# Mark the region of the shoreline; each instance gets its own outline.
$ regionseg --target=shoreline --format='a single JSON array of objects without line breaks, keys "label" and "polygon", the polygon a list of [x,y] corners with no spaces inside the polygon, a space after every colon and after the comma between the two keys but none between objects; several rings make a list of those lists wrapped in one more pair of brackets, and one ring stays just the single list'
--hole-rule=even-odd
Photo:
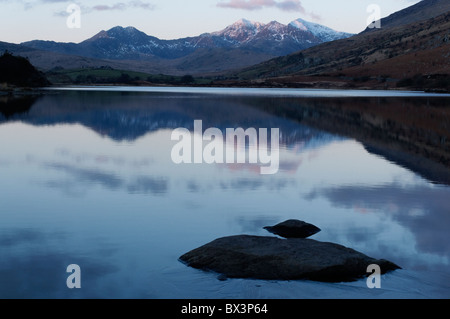
[{"label": "shoreline", "polygon": [[254,82],[249,83],[248,82],[222,83],[200,84],[186,84],[180,85],[148,83],[142,83],[134,85],[117,83],[93,84],[56,84],[45,88],[78,87],[119,87],[123,86],[130,87],[172,87],[177,88],[181,87],[204,88],[251,88],[258,89],[256,88],[279,89],[302,89],[333,90],[339,90],[348,91],[352,90],[371,91],[377,90],[378,91],[403,91],[420,92],[442,94],[448,94],[450,97],[450,89],[427,89],[411,87],[392,87],[368,86],[346,86],[336,85],[331,82],[322,82],[316,85],[312,85],[297,83],[293,83],[289,85],[282,85]]},{"label": "shoreline", "polygon": [[32,87],[0,86],[0,95],[18,95],[42,93],[52,89],[71,87],[144,87],[179,88],[233,88],[237,89],[242,88],[249,88],[256,89],[260,88],[271,89],[290,89],[294,90],[299,89],[326,90],[359,91],[375,91],[398,92],[402,91],[415,92],[420,92],[434,94],[447,94],[450,98],[450,89],[438,88],[399,87],[392,85],[380,85],[376,83],[360,84],[349,81],[326,80],[321,76],[317,81],[295,82],[286,82],[276,79],[275,81],[265,80],[228,80],[214,81],[208,84],[182,84],[178,85],[171,83],[154,83],[142,81],[134,83],[93,83],[77,84],[57,83],[43,87]]}]

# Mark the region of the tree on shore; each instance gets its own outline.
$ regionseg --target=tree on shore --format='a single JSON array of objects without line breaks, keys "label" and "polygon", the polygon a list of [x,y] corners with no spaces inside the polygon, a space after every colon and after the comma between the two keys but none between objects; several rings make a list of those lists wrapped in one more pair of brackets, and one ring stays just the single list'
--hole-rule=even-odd
[{"label": "tree on shore", "polygon": [[19,56],[15,56],[8,51],[5,51],[0,57],[0,83],[5,83],[10,86],[27,87],[42,87],[47,86],[50,84],[43,73],[39,71],[32,65],[28,59]]}]

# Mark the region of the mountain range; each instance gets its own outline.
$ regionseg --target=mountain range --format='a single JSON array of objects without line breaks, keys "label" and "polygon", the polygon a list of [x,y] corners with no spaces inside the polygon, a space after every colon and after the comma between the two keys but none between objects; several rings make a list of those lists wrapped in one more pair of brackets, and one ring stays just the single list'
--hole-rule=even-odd
[{"label": "mountain range", "polygon": [[351,34],[335,31],[327,27],[299,19],[287,25],[273,21],[267,24],[242,19],[222,30],[211,33],[205,33],[198,36],[171,40],[162,40],[144,33],[133,27],[115,27],[107,31],[102,31],[91,38],[78,44],[72,43],[60,43],[49,41],[42,41],[38,40],[22,43],[22,45],[32,48],[66,54],[76,55],[93,58],[120,60],[146,60],[155,58],[174,59],[186,57],[200,49],[242,49],[275,56],[281,56],[325,42],[349,37]]},{"label": "mountain range", "polygon": [[33,64],[42,70],[47,71],[54,68],[88,68],[106,66],[118,69],[124,69],[157,74],[161,73],[174,75],[215,73],[249,66],[279,56],[285,55],[329,41],[350,37],[352,34],[336,31],[325,26],[298,19],[286,25],[273,21],[266,24],[242,19],[220,31],[202,34],[198,36],[169,40],[162,40],[144,33],[133,27],[122,27],[118,26],[106,31],[101,31],[94,36],[80,43],[65,43],[37,40],[22,43],[17,45],[0,42],[0,50],[7,50],[15,54],[28,57]]}]

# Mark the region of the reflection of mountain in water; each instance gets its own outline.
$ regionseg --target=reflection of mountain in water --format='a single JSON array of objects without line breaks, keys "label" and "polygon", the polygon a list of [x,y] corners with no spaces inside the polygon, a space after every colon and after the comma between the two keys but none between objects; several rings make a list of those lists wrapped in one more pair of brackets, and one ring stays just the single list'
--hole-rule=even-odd
[{"label": "reflection of mountain in water", "polygon": [[385,98],[381,97],[339,98],[314,98],[280,99],[276,108],[263,105],[254,106],[275,115],[285,117],[316,128],[340,135],[352,137],[362,143],[370,153],[379,155],[401,166],[406,167],[418,173],[428,179],[439,183],[450,184],[450,110],[448,106],[448,98],[430,97],[423,97]]},{"label": "reflection of mountain in water", "polygon": [[38,98],[34,96],[23,96],[19,97],[5,96],[0,96],[0,124],[3,120],[7,120],[12,118],[16,115],[18,115],[29,112],[32,106]]},{"label": "reflection of mountain in water", "polygon": [[13,119],[36,125],[80,124],[90,128],[99,134],[106,136],[118,141],[128,140],[132,141],[149,133],[164,129],[187,128],[192,130],[194,120],[203,120],[203,128],[216,127],[224,131],[228,128],[280,128],[282,145],[291,146],[300,145],[304,148],[314,148],[343,138],[337,136],[348,136],[361,142],[369,152],[382,156],[402,166],[410,169],[433,181],[446,184],[450,184],[450,172],[448,168],[450,161],[450,137],[448,127],[450,120],[450,114],[446,104],[449,99],[441,98],[316,98],[216,95],[176,93],[68,91],[45,95],[37,100],[30,99],[12,100],[4,98],[0,104],[0,123]]},{"label": "reflection of mountain in water", "polygon": [[274,103],[271,98],[240,97],[216,97],[200,95],[166,95],[160,94],[85,92],[68,92],[60,94],[47,95],[37,101],[31,109],[25,114],[16,115],[13,119],[34,125],[80,124],[90,128],[99,134],[107,136],[118,141],[128,140],[132,141],[149,133],[164,129],[186,128],[193,131],[194,120],[203,120],[203,129],[214,127],[221,129],[225,134],[226,128],[269,128],[279,128],[281,133],[281,144],[289,146],[300,143],[306,148],[314,148],[342,138],[316,129],[274,116],[251,107],[254,104]]}]

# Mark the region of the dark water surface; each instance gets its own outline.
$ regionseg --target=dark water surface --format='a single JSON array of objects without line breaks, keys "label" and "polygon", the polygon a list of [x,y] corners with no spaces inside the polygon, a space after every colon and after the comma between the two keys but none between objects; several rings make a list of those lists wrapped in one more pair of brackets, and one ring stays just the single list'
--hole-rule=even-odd
[{"label": "dark water surface", "polygon": [[[0,144],[0,298],[349,298],[450,298],[450,187],[376,153],[369,152],[367,147],[353,138],[305,125],[268,110],[299,98],[293,91],[215,89],[211,91],[195,89],[153,89],[112,88],[102,90],[57,90],[40,97],[29,97],[14,101],[0,97]],[[218,281],[216,275],[188,268],[177,260],[182,254],[220,237],[240,234],[270,235],[262,228],[292,218],[305,220],[323,229],[313,239],[335,242],[358,250],[372,257],[388,259],[401,266],[402,270],[383,276],[381,289],[368,289],[365,280],[352,283],[328,284],[304,281],[290,282],[239,280]],[[281,133],[280,170],[276,175],[261,175],[258,164],[174,164],[171,158],[173,129],[184,127],[192,131],[194,120],[202,120],[204,128],[215,127],[225,132],[226,128],[279,128]],[[302,99],[329,98],[330,103],[347,94],[353,98],[358,92],[332,91],[303,91]],[[78,264],[82,271],[82,289],[71,290],[66,287],[67,265]],[[409,104],[407,97],[417,93],[397,93],[363,92],[358,95],[383,96],[381,103]],[[418,94],[425,104],[438,97]]]}]

